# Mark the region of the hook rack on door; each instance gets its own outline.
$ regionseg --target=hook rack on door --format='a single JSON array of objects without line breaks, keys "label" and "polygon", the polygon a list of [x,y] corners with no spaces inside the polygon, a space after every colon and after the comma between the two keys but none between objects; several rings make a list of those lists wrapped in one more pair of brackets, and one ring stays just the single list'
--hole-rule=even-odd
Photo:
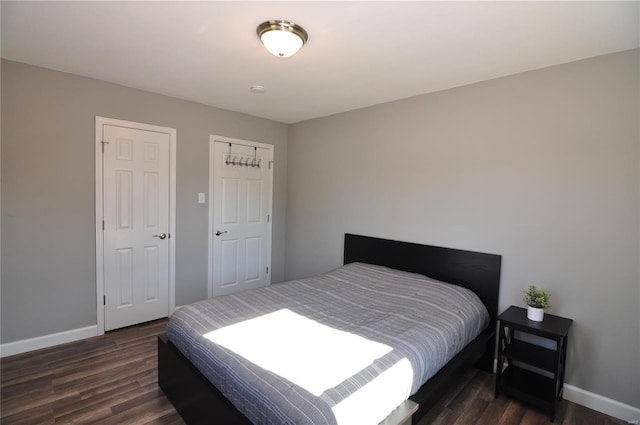
[{"label": "hook rack on door", "polygon": [[241,166],[259,168],[261,167],[262,158],[257,157],[257,147],[254,147],[254,153],[253,157],[249,156],[244,156],[237,154],[232,154],[232,143],[229,143],[229,151],[225,161],[225,165],[237,166]]}]

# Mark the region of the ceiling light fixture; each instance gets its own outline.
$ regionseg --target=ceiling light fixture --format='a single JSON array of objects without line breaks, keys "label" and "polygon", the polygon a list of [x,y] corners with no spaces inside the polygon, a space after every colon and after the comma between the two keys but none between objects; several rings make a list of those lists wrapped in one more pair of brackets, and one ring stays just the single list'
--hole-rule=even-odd
[{"label": "ceiling light fixture", "polygon": [[278,57],[289,57],[293,55],[305,44],[308,39],[308,34],[302,27],[292,22],[281,20],[272,20],[261,23],[256,30],[258,36],[269,52]]}]

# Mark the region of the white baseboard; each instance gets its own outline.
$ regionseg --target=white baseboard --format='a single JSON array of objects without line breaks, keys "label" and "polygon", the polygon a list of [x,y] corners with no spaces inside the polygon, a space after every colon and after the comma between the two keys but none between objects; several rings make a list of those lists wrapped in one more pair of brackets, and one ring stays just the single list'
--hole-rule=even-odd
[{"label": "white baseboard", "polygon": [[[0,358],[6,357],[27,352],[75,341],[100,335],[97,324],[87,327],[70,330],[57,333],[18,341],[4,344],[0,344]],[[183,305],[175,307],[174,312],[184,306]]]},{"label": "white baseboard", "polygon": [[2,344],[0,346],[0,356],[1,358],[39,349],[46,348],[61,344],[75,341],[96,336],[98,335],[97,325],[93,325],[86,327],[43,336]]},{"label": "white baseboard", "polygon": [[579,388],[565,383],[564,388],[564,398],[570,401],[619,419],[627,421],[630,423],[640,423],[640,408],[635,407]]}]

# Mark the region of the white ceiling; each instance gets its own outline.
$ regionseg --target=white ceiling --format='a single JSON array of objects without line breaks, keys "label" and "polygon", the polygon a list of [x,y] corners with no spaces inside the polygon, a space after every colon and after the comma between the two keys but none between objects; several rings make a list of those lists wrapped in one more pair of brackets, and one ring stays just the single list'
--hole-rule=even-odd
[{"label": "white ceiling", "polygon": [[[2,57],[21,62],[90,77],[287,123],[291,123],[575,60],[640,47],[640,2],[464,2],[336,1],[330,2],[212,1],[190,2],[1,2]],[[296,56],[285,59],[275,58],[264,49],[255,33],[257,25],[268,19],[284,19],[298,23],[309,32],[309,41]],[[253,85],[265,86],[265,94],[252,94],[249,89]]]}]

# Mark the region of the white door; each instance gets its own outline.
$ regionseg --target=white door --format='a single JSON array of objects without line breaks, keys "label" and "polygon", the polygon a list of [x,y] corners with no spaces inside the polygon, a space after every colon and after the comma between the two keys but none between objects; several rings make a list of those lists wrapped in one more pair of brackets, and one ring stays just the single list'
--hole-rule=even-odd
[{"label": "white door", "polygon": [[210,207],[210,296],[216,296],[268,285],[270,284],[271,238],[272,170],[273,146],[252,142],[215,136],[211,136],[210,142],[211,168],[210,197],[212,201]]},{"label": "white door", "polygon": [[104,285],[104,330],[110,330],[169,316],[170,226],[170,177],[171,133],[135,128],[131,125],[101,124],[103,152],[102,156],[103,262],[102,274]]}]

